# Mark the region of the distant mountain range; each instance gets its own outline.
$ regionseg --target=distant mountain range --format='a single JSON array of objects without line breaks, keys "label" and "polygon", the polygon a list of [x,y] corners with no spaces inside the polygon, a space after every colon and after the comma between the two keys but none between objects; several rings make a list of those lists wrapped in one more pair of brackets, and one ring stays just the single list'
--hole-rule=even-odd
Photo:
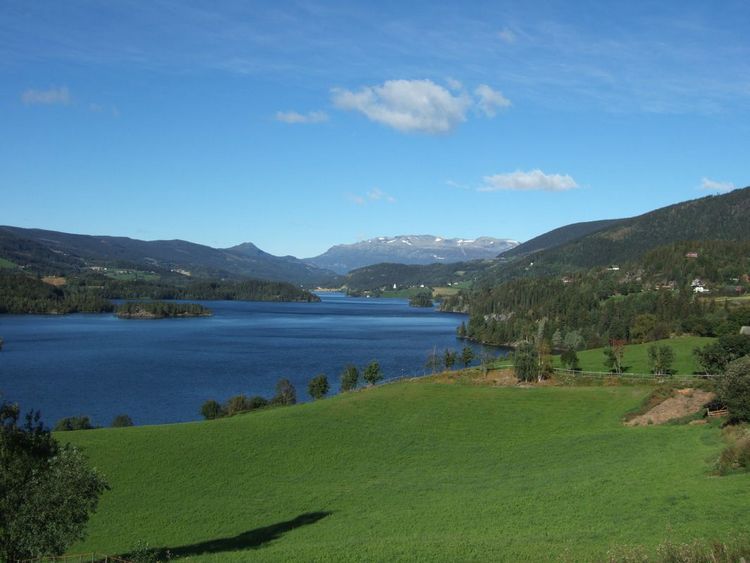
[{"label": "distant mountain range", "polygon": [[519,245],[516,240],[485,237],[470,239],[444,238],[432,235],[401,235],[393,237],[378,237],[351,244],[336,245],[321,255],[303,260],[307,263],[340,274],[345,274],[354,269],[381,263],[416,264],[424,265],[438,263],[452,263],[470,260],[492,258]]},{"label": "distant mountain range", "polygon": [[181,240],[145,241],[123,237],[79,235],[38,229],[7,227],[0,227],[0,257],[8,263],[23,267],[27,271],[45,274],[68,274],[107,267],[139,269],[163,274],[195,277],[233,279],[246,277],[278,281],[284,281],[307,286],[336,285],[339,279],[333,272],[319,268],[290,256],[278,257],[267,253],[248,243],[223,250]]},{"label": "distant mountain range", "polygon": [[163,275],[229,279],[250,278],[289,282],[308,287],[337,287],[344,282],[338,273],[345,273],[352,268],[383,262],[411,264],[447,263],[485,257],[491,257],[518,244],[512,240],[482,237],[475,240],[451,239],[429,236],[382,237],[351,245],[338,245],[316,258],[301,260],[292,256],[274,256],[248,242],[230,248],[220,249],[181,240],[146,241],[122,237],[82,235],[47,230],[2,226],[0,230],[0,268],[18,266],[31,273],[64,275],[105,268],[121,268],[150,271]]}]

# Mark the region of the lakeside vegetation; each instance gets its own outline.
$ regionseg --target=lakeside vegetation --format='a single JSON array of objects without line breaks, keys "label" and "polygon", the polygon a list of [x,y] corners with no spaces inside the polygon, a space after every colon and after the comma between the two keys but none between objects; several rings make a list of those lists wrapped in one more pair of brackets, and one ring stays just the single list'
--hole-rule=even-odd
[{"label": "lakeside vegetation", "polygon": [[17,271],[0,270],[0,314],[64,314],[80,312],[97,313],[115,311],[112,299],[189,300],[230,300],[294,302],[319,302],[319,296],[288,283],[258,280],[226,281],[197,280],[193,281],[148,281],[143,279],[123,280],[113,279],[101,274],[90,274],[78,277],[64,278],[60,277],[54,278],[54,283],[46,283],[42,279]]},{"label": "lakeside vegetation", "polygon": [[250,554],[268,561],[428,559],[603,560],[618,546],[641,546],[652,555],[659,543],[719,539],[750,532],[746,518],[750,474],[713,478],[713,465],[725,445],[717,425],[674,425],[630,428],[622,425],[622,416],[640,405],[650,390],[642,387],[505,388],[438,384],[421,381],[396,383],[289,408],[265,410],[209,422],[64,433],[64,438],[83,448],[113,486],[90,523],[88,540],[71,547],[71,552],[129,553],[138,542],[196,560],[245,560]]},{"label": "lakeside vegetation", "polygon": [[209,316],[212,314],[211,310],[199,304],[191,303],[168,303],[158,301],[154,302],[128,302],[117,306],[116,311],[117,318],[128,319],[152,319],[179,318]]}]

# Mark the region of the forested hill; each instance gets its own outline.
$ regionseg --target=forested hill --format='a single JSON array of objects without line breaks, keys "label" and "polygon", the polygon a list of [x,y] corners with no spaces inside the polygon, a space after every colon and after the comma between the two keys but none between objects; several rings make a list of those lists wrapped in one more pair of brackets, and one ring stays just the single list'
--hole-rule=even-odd
[{"label": "forested hill", "polygon": [[112,279],[100,274],[88,274],[73,278],[38,279],[26,273],[5,268],[0,270],[0,314],[62,314],[80,312],[111,312],[114,308],[111,299],[190,300],[294,301],[299,302],[316,302],[320,300],[317,296],[288,283],[256,280],[230,281],[210,281],[188,280],[179,285],[156,281],[131,280],[127,281]]},{"label": "forested hill", "polygon": [[524,255],[543,250],[557,247],[585,236],[605,229],[613,226],[623,221],[623,219],[609,219],[603,220],[575,223],[554,229],[527,241],[515,247],[505,251],[500,255],[506,258],[511,258]]},{"label": "forested hill", "polygon": [[669,206],[632,218],[618,221],[613,225],[559,246],[531,254],[504,269],[500,278],[506,279],[515,277],[522,272],[531,272],[539,275],[559,273],[565,271],[632,262],[640,259],[648,252],[658,247],[682,241],[715,240],[741,241],[750,239],[750,187],[717,196],[709,196]]},{"label": "forested hill", "polygon": [[330,284],[337,277],[332,272],[318,268],[292,257],[278,257],[264,252],[249,244],[229,249],[218,249],[181,240],[146,241],[121,237],[80,235],[37,229],[27,229],[7,226],[0,228],[0,257],[5,265],[18,265],[28,271],[45,275],[64,275],[81,272],[91,268],[112,267],[136,268],[146,270],[176,271],[189,273],[191,277],[218,278],[251,278],[284,281],[311,286]]},{"label": "forested hill", "polygon": [[491,286],[505,281],[522,277],[540,277],[586,270],[593,267],[617,266],[642,260],[648,252],[666,245],[687,241],[750,241],[750,188],[744,188],[722,195],[705,197],[665,207],[633,218],[577,223],[553,230],[503,253],[495,260],[472,261],[455,264],[438,264],[427,266],[409,266],[389,264],[378,264],[350,272],[346,281],[347,287],[356,292],[390,289],[395,284],[399,287],[419,285],[439,286],[451,283],[469,284],[478,282],[484,286]]}]

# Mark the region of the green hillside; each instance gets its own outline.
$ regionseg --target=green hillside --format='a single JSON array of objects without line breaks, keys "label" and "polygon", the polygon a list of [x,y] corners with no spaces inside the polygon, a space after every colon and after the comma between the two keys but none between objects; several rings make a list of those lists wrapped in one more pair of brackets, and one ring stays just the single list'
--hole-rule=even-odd
[{"label": "green hillside", "polygon": [[750,532],[750,475],[711,476],[711,464],[723,446],[717,426],[623,427],[621,416],[641,403],[648,389],[630,387],[550,388],[499,388],[410,382],[388,385],[319,402],[259,412],[211,422],[88,431],[58,435],[83,447],[113,485],[90,524],[88,541],[73,547],[70,552],[125,553],[141,540],[197,561],[390,561],[603,560],[611,545],[634,544],[652,547],[666,539],[725,538],[730,532]]},{"label": "green hillside", "polygon": [[[624,363],[628,368],[627,372],[645,374],[651,373],[648,355],[648,348],[653,345],[668,345],[673,349],[675,356],[673,367],[676,375],[690,375],[701,369],[693,353],[694,348],[701,347],[715,340],[708,337],[683,336],[674,338],[658,340],[653,342],[626,345],[624,349]],[[604,363],[605,358],[603,346],[578,352],[581,369],[585,371],[604,372],[608,371]],[[555,367],[560,367],[559,356],[555,356]]]}]

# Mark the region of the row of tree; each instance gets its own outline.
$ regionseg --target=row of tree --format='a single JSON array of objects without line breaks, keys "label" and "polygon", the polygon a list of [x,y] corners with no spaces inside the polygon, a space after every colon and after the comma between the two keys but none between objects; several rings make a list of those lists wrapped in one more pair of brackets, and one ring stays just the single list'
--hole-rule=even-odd
[{"label": "row of tree", "polygon": [[[258,395],[252,396],[241,395],[233,396],[222,404],[212,399],[205,402],[201,408],[201,414],[205,419],[210,420],[269,407],[296,405],[297,397],[295,386],[287,379],[283,378],[277,382],[275,395],[269,399]],[[360,383],[360,378],[369,385],[374,385],[383,379],[383,374],[379,363],[373,359],[362,371],[362,375],[356,365],[350,364],[345,367],[340,377],[340,388],[342,392],[351,391],[357,388]],[[308,392],[313,399],[317,400],[326,396],[330,390],[330,384],[325,374],[318,374],[308,382]]]}]

